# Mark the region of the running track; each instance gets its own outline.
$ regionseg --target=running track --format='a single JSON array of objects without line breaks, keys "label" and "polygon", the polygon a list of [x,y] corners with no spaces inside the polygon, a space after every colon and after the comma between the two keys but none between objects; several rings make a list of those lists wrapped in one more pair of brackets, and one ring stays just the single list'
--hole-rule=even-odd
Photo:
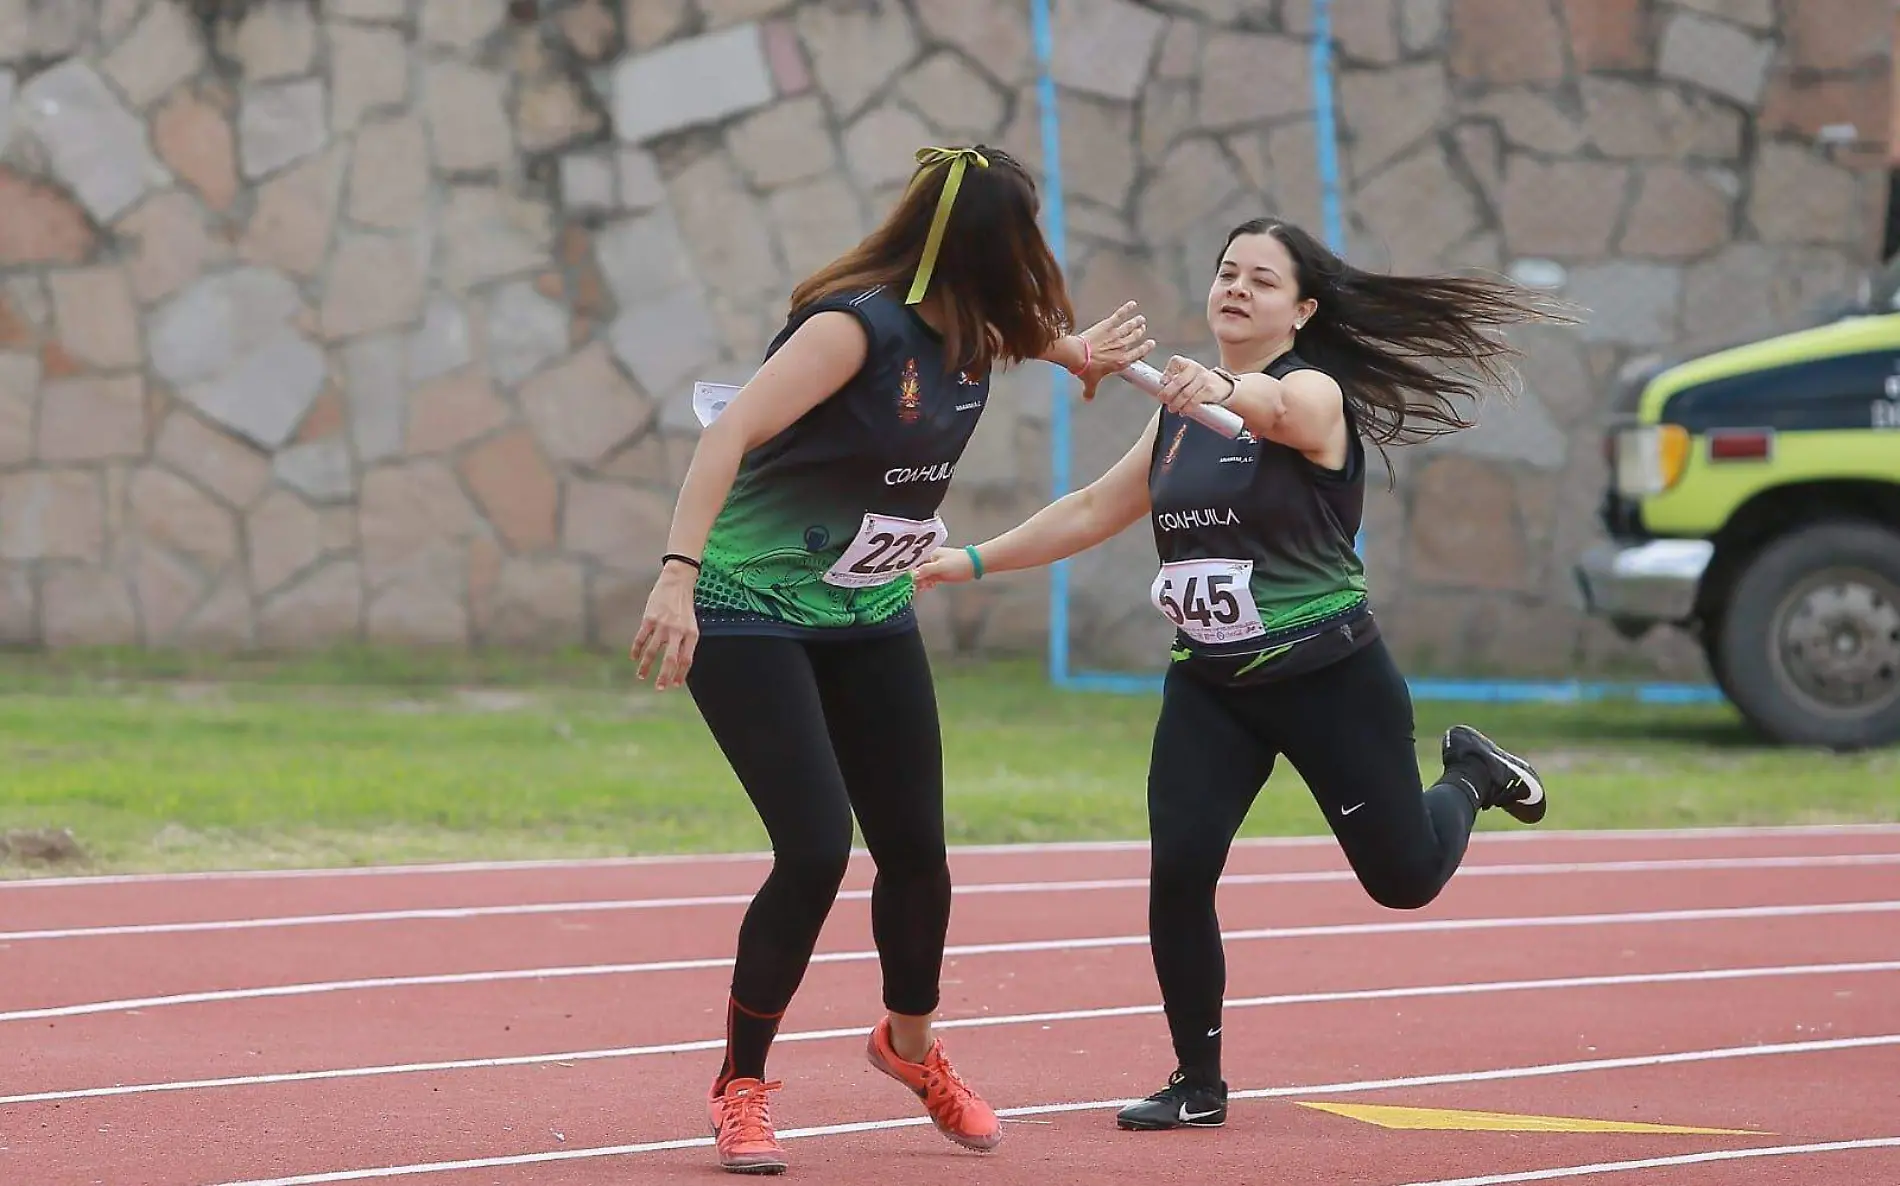
[{"label": "running track", "polygon": [[[999,1183],[1322,1183],[1358,1186],[1481,1186],[1580,1179],[1628,1186],[1792,1182],[1815,1186],[1900,1182],[1900,827],[1694,833],[1484,833],[1442,899],[1420,913],[1383,912],[1364,898],[1328,840],[1244,844],[1236,849],[1220,903],[1229,942],[1228,1076],[1237,1095],[1225,1131],[1125,1135],[1112,1127],[1113,1108],[1158,1086],[1172,1065],[1145,942],[1144,848],[1125,845],[960,850],[944,1002],[947,1045],[962,1069],[1009,1118],[1006,1143],[989,1157],[957,1150],[926,1125],[914,1100],[863,1064],[862,1035],[877,1015],[878,972],[869,948],[868,865],[859,857],[773,1057],[776,1116],[793,1162],[789,1181],[862,1184],[915,1180]],[[731,940],[763,860],[736,858],[0,882],[0,1174],[7,1186],[273,1186],[394,1180],[440,1186],[720,1182],[704,1128],[703,1092],[716,1063]],[[1308,1105],[1370,1104],[1615,1120],[1732,1131],[1718,1133],[1422,1131],[1382,1127]]]}]

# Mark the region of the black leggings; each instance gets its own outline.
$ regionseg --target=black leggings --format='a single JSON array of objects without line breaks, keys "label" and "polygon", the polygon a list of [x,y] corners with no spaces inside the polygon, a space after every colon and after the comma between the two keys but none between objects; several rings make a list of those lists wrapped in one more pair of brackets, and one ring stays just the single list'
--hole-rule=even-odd
[{"label": "black leggings", "polygon": [[1234,838],[1279,755],[1284,755],[1308,785],[1364,889],[1382,906],[1398,909],[1422,908],[1436,897],[1462,860],[1477,815],[1476,792],[1455,774],[1421,794],[1412,705],[1407,685],[1380,639],[1329,667],[1243,690],[1213,687],[1177,666],[1168,675],[1153,744],[1148,791],[1152,842],[1150,910],[1151,949],[1177,1055],[1183,1066],[1218,1078],[1218,1034],[1226,977],[1215,890]]},{"label": "black leggings", "polygon": [[732,985],[733,1001],[749,1013],[771,1018],[783,1012],[799,985],[849,862],[854,812],[877,868],[872,895],[873,936],[881,961],[886,1009],[909,1016],[935,1012],[951,901],[951,885],[945,844],[939,723],[931,673],[920,633],[911,630],[894,636],[814,642],[759,636],[701,638],[688,677],[689,691],[770,835],[775,862],[741,924]]}]

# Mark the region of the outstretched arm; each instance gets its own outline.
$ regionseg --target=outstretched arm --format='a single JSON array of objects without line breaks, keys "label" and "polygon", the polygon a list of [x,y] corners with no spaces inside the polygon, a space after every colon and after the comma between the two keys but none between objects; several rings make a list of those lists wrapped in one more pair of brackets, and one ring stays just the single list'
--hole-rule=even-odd
[{"label": "outstretched arm", "polygon": [[1237,375],[1238,383],[1231,383],[1193,359],[1175,356],[1164,370],[1164,384],[1155,397],[1171,411],[1183,413],[1196,402],[1226,407],[1240,416],[1246,429],[1259,438],[1284,444],[1333,469],[1344,464],[1347,442],[1343,395],[1337,381],[1320,371],[1305,368],[1280,379],[1258,372]]},{"label": "outstretched arm", "polygon": [[[975,547],[984,575],[1048,565],[1099,545],[1146,515],[1149,509],[1148,470],[1159,419],[1158,412],[1125,455],[1096,481],[1053,502],[1016,527]],[[916,571],[917,589],[922,590],[940,583],[959,583],[976,578],[975,563],[964,548],[943,548]]]}]

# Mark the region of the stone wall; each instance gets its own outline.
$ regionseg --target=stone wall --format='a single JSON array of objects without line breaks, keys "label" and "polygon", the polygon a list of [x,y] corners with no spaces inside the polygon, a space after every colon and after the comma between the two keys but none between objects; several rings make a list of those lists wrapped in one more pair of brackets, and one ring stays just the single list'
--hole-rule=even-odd
[{"label": "stone wall", "polygon": [[[1381,68],[1376,53],[1341,76],[1345,123],[1359,134],[1348,154],[1359,251],[1402,268],[1461,261],[1516,271],[1534,260],[1561,264],[1563,294],[1591,310],[1582,332],[1526,335],[1525,395],[1515,412],[1487,415],[1481,428],[1405,459],[1398,493],[1374,517],[1376,578],[1393,591],[1392,629],[1420,663],[1455,671],[1510,670],[1551,674],[1632,667],[1700,679],[1706,672],[1692,646],[1663,631],[1648,641],[1670,644],[1658,661],[1578,614],[1568,567],[1592,536],[1606,473],[1595,426],[1618,370],[1634,357],[1729,342],[1791,326],[1814,304],[1849,292],[1862,269],[1877,259],[1884,208],[1893,6],[1888,0],[1453,0],[1443,51],[1431,63]],[[1394,118],[1431,129],[1438,142],[1404,155],[1378,149]],[[1421,201],[1438,213],[1435,238],[1419,231]]]},{"label": "stone wall", "polygon": [[[0,0],[0,641],[295,647],[341,640],[623,647],[635,625],[694,437],[689,381],[744,378],[779,323],[794,280],[854,242],[891,202],[920,144],[987,139],[1042,166],[1033,51],[1024,0]],[[1593,422],[1616,369],[1635,353],[1772,327],[1873,259],[1884,202],[1890,0],[1334,0],[1342,197],[1353,258],[1379,268],[1479,266],[1550,278],[1596,313],[1585,330],[1527,335],[1526,392],[1470,434],[1396,456],[1396,493],[1377,492],[1368,529],[1374,574],[1394,642],[1428,668],[1562,671],[1631,661],[1632,651],[1575,613],[1566,563],[1589,538],[1603,473]],[[1320,227],[1309,0],[1057,0],[1055,35],[1071,279],[1086,317],[1132,295],[1144,301],[1167,350],[1207,352],[1200,303],[1225,227],[1268,210]],[[1008,526],[1047,499],[1050,377],[1040,364],[1007,377],[956,480],[946,517],[967,538]],[[1154,667],[1165,632],[1144,600],[1151,553],[1134,532],[1075,565],[1074,642],[1079,663]],[[1014,578],[928,600],[929,629],[945,649],[1040,650],[1047,625],[1046,576]],[[1075,407],[1074,477],[1087,481],[1127,446],[1148,408],[1114,383],[1094,406]]]}]

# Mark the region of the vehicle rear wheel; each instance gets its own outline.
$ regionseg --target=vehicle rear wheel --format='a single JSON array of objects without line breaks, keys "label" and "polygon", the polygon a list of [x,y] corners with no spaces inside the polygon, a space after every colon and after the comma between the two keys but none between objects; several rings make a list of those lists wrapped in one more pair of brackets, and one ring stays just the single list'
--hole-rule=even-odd
[{"label": "vehicle rear wheel", "polygon": [[1829,521],[1801,528],[1769,544],[1748,563],[1732,591],[1711,661],[1723,674],[1724,691],[1755,727],[1777,742],[1850,750],[1900,742],[1900,534],[1868,522]]}]

